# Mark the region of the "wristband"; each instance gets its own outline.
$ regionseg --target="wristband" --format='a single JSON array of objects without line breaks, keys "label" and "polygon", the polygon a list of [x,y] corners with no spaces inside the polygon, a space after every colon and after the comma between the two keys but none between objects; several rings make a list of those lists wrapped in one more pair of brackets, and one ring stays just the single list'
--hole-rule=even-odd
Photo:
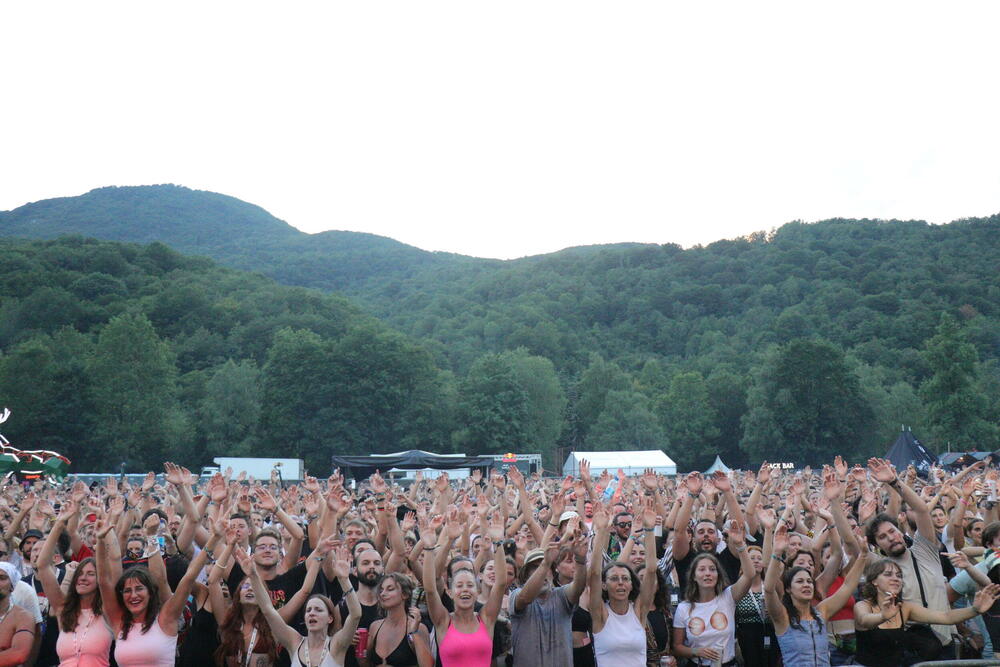
[{"label": "wristband", "polygon": [[699,497],[699,495],[688,491],[688,496],[693,499],[695,499]]},{"label": "wristband", "polygon": [[574,556],[574,562],[578,564],[585,565],[587,561],[586,560],[585,558],[581,558]]},{"label": "wristband", "polygon": [[781,557],[776,554],[771,554],[771,559],[775,560],[783,565],[784,565],[784,562]]},{"label": "wristband", "polygon": [[325,556],[315,556],[312,558],[318,562],[322,562],[325,558]]},{"label": "wristband", "polygon": [[558,528],[559,524],[559,523],[548,522],[548,526]]}]

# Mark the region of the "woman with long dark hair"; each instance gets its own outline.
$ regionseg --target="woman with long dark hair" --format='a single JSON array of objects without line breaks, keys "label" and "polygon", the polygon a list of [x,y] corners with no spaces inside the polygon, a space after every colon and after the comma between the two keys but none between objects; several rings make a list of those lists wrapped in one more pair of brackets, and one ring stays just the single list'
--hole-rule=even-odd
[{"label": "woman with long dark hair", "polygon": [[746,594],[750,587],[754,569],[745,543],[744,526],[734,522],[728,530],[727,541],[739,554],[741,565],[741,575],[734,584],[729,585],[725,571],[715,555],[707,552],[699,553],[692,561],[688,569],[685,583],[685,599],[677,606],[674,619],[674,655],[688,659],[693,665],[709,665],[717,661],[724,665],[735,664],[735,606]]},{"label": "woman with long dark hair", "polygon": [[106,667],[109,663],[109,654],[113,639],[112,630],[104,618],[101,595],[98,585],[96,562],[92,557],[83,559],[74,572],[65,593],[57,579],[52,563],[53,553],[67,522],[78,510],[77,504],[71,500],[65,503],[41,549],[38,559],[37,576],[49,601],[49,615],[57,620],[59,629],[56,651],[60,661],[60,667]]},{"label": "woman with long dark hair", "polygon": [[780,571],[785,567],[780,555],[788,548],[788,528],[783,523],[775,532],[773,540],[773,552],[770,558],[764,581],[764,588],[766,607],[773,624],[785,667],[830,667],[830,650],[825,623],[845,605],[859,581],[864,559],[856,558],[846,573],[844,583],[834,594],[813,606],[815,591],[815,581],[809,570],[803,567],[792,567],[782,578],[784,593],[779,598],[778,585]]},{"label": "woman with long dark hair", "polygon": [[149,567],[134,566],[121,573],[120,545],[117,537],[109,534],[113,526],[107,515],[99,515],[97,526],[97,572],[102,598],[104,615],[116,636],[115,659],[119,667],[173,667],[176,655],[178,623],[195,579],[205,564],[219,537],[214,530],[204,548],[190,563],[173,594],[167,582],[165,566],[156,536],[160,518],[152,513],[143,526],[147,539],[146,556]]},{"label": "woman with long dark hair", "polygon": [[[408,576],[395,572],[386,574],[377,586],[378,604],[385,617],[372,623],[369,629],[367,651],[369,665],[390,665],[394,667],[431,667],[434,662],[428,631],[421,622],[420,611],[412,603],[415,581]],[[431,551],[424,556],[433,560],[435,552]]]}]

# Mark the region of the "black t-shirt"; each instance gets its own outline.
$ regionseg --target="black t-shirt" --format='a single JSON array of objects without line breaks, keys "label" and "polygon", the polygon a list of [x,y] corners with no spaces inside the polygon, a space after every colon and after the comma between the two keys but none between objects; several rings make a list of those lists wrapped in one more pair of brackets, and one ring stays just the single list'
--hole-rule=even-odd
[{"label": "black t-shirt", "polygon": [[[740,560],[727,548],[721,552],[712,554],[719,560],[731,586],[739,577],[741,565]],[[678,577],[679,587],[678,593],[679,599],[683,600],[685,596],[687,576],[688,570],[692,562],[700,552],[693,549],[689,549],[688,554],[681,560],[674,559],[674,565],[676,569]]]},{"label": "black t-shirt", "polygon": [[[362,612],[360,621],[358,625],[358,629],[368,629],[374,621],[380,617],[380,610],[378,604],[370,605],[361,604]],[[355,647],[351,646],[347,652],[344,663],[344,667],[360,667],[360,664],[355,656]],[[346,620],[349,614],[347,607],[346,601],[341,601],[338,607],[342,624]],[[371,662],[371,655],[368,660]]]}]

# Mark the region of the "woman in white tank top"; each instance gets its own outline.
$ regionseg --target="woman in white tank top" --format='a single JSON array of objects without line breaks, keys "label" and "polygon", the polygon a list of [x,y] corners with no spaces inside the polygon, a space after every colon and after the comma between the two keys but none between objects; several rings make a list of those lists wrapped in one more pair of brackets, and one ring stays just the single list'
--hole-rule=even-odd
[{"label": "woman in white tank top", "polygon": [[[594,504],[593,525],[597,532],[593,544],[589,574],[590,596],[589,610],[592,616],[594,650],[598,667],[646,667],[646,627],[648,613],[652,606],[656,585],[656,558],[653,531],[656,519],[656,514],[651,498],[643,498],[641,514],[646,555],[642,582],[628,564],[619,561],[602,568],[603,560],[609,541],[609,513],[599,502]],[[604,593],[597,596],[599,590]]]}]

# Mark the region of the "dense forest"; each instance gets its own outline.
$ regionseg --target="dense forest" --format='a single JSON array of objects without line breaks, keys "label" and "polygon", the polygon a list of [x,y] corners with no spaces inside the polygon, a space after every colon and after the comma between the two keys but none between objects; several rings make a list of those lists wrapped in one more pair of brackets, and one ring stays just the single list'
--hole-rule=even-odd
[{"label": "dense forest", "polygon": [[[786,224],[776,230],[685,250],[673,245],[627,244],[578,248],[506,262],[424,251],[384,238],[345,231],[305,235],[250,204],[226,196],[171,186],[98,189],[84,196],[39,202],[0,214],[0,236],[58,239],[54,241],[3,240],[0,250],[0,401],[16,412],[3,431],[15,444],[61,448],[87,470],[124,459],[137,468],[166,454],[196,466],[221,453],[302,453],[316,472],[325,471],[328,453],[388,452],[408,447],[476,452],[541,451],[553,466],[567,449],[664,448],[684,468],[705,466],[718,451],[730,465],[752,464],[764,458],[813,462],[833,452],[861,455],[883,452],[904,422],[932,447],[997,449],[1000,414],[1000,216],[935,225],[919,222],[847,220]],[[236,270],[176,252],[207,255]],[[98,242],[84,236],[149,244]]]}]

